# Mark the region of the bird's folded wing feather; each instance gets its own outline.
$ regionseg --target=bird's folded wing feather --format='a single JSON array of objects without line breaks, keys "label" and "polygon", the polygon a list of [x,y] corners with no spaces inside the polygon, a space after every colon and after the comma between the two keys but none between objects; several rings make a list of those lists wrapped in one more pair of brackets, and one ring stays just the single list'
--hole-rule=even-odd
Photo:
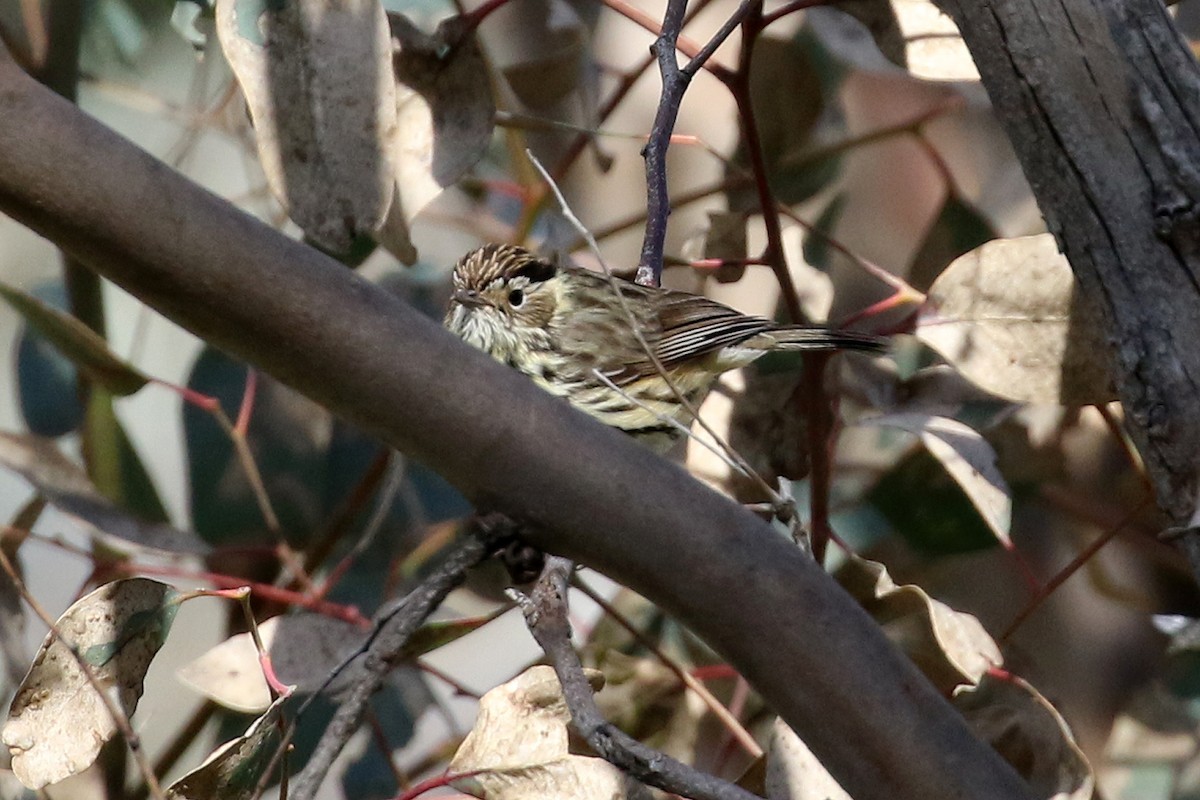
[{"label": "bird's folded wing feather", "polygon": [[667,365],[717,351],[725,347],[738,344],[772,327],[771,322],[763,318],[745,315],[719,303],[700,296],[673,293],[668,297],[663,297],[658,311],[663,333],[655,348],[655,354],[662,364]]}]

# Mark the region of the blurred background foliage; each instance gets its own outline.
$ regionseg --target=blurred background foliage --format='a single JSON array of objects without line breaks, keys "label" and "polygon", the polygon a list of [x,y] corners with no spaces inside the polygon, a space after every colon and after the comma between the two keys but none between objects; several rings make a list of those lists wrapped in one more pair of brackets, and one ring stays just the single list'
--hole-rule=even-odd
[{"label": "blurred background foliage", "polygon": [[[744,75],[768,186],[780,209],[787,266],[807,316],[898,335],[894,361],[838,360],[832,369],[840,416],[831,464],[829,522],[841,543],[953,608],[974,615],[1002,648],[1006,670],[1033,683],[1069,723],[1108,798],[1198,797],[1196,590],[1183,561],[1169,545],[1107,386],[1063,380],[1050,396],[1021,379],[990,387],[920,332],[937,308],[922,298],[950,296],[949,264],[987,242],[1042,233],[1039,213],[953,26],[926,0],[852,0],[800,12],[773,1]],[[78,57],[78,80],[60,87],[88,112],[239,207],[321,247],[435,318],[442,313],[450,264],[481,241],[514,240],[596,265],[522,153],[527,146],[554,176],[614,268],[636,264],[644,223],[645,187],[640,150],[653,120],[659,84],[646,52],[652,38],[622,0],[511,0],[478,22],[478,50],[451,38],[425,43],[439,21],[464,10],[441,0],[386,1],[406,65],[382,55],[388,82],[397,68],[398,151],[386,175],[356,168],[300,198],[287,159],[288,195],[267,167],[293,136],[282,122],[266,144],[261,63],[215,36],[219,6],[166,0],[14,1],[0,4],[3,41],[28,66]],[[197,340],[111,286],[71,284],[54,249],[10,221],[0,219],[0,281],[26,295],[0,308],[0,367],[11,389],[0,404],[0,508],[12,525],[5,541],[24,566],[34,593],[57,611],[96,581],[153,568],[179,586],[220,576],[310,592],[368,614],[413,581],[470,508],[443,480],[298,395]],[[766,238],[752,148],[728,87],[704,71],[685,95],[668,163],[672,200],[665,281],[759,314],[785,316],[778,278],[760,262]],[[593,660],[610,671],[611,712],[628,729],[675,755],[735,778],[753,761],[651,656],[647,641],[702,675],[756,734],[771,725],[742,682],[684,629],[607,583],[595,595],[614,600],[641,633],[635,639],[582,598],[578,620]],[[355,797],[395,797],[405,782],[440,764],[471,720],[476,696],[537,658],[512,613],[404,671],[378,699],[375,730],[343,764],[338,792]],[[804,375],[799,364],[766,359],[710,397],[704,412],[773,486],[781,479],[805,517],[814,488],[808,426],[790,401]],[[144,722],[151,748],[176,775],[200,749],[245,729],[246,717],[193,698]],[[331,76],[311,100],[328,106],[369,90],[379,68],[354,52],[312,51]],[[199,632],[174,657],[186,663],[241,624],[212,610],[179,620]],[[11,602],[0,625],[9,662],[25,663],[42,632]],[[695,473],[749,502],[764,498],[694,443],[686,457]],[[503,603],[498,574],[454,595],[447,616],[488,613]],[[684,36],[703,43],[735,7],[730,0],[694,0]],[[1018,304],[1042,283],[1019,254],[996,268]],[[103,339],[66,326],[53,311],[77,313],[89,304],[103,308]],[[745,46],[735,35],[714,62],[735,71]],[[329,233],[344,198],[359,229]],[[379,144],[379,132],[336,148],[349,157]],[[310,714],[299,740],[298,762],[322,721]],[[286,611],[286,602],[259,598],[263,617]],[[403,112],[414,91],[433,111]],[[636,5],[651,20],[661,19],[661,2]],[[105,778],[71,779],[99,794]],[[1196,2],[1179,8],[1185,31]],[[147,197],[146,214],[166,213]]]}]

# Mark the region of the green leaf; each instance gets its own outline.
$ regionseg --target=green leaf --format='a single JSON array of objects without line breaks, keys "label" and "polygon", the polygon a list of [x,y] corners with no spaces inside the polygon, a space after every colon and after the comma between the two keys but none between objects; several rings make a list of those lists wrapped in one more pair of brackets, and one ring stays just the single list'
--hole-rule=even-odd
[{"label": "green leaf", "polygon": [[909,283],[921,291],[927,291],[937,276],[956,258],[997,237],[996,233],[985,219],[975,208],[952,192],[941,209],[938,217],[931,226],[918,252],[914,255],[908,279]]},{"label": "green leaf", "polygon": [[202,764],[173,783],[166,791],[166,799],[171,800],[241,800],[253,797],[263,771],[270,765],[278,737],[277,721],[281,707],[286,698],[280,698],[251,724],[243,735],[222,745]]},{"label": "green leaf", "polygon": [[5,284],[0,284],[0,296],[22,316],[25,322],[57,347],[59,351],[78,367],[93,381],[115,395],[122,396],[131,394],[142,388],[149,381],[145,375],[110,351],[105,340],[69,314],[54,308],[29,294]]},{"label": "green leaf", "polygon": [[114,412],[111,395],[97,388],[90,396],[86,421],[89,473],[98,490],[115,503],[139,518],[153,522],[168,522],[169,518],[154,483]]},{"label": "green leaf", "polygon": [[924,450],[918,450],[903,460],[880,480],[868,495],[868,502],[879,510],[898,533],[916,549],[932,555],[941,555],[970,552],[996,546],[997,539],[963,491],[933,456]]},{"label": "green leaf", "polygon": [[410,657],[418,657],[444,646],[480,628],[495,619],[497,614],[487,616],[426,623],[414,633],[404,648],[405,654]]},{"label": "green leaf", "polygon": [[[25,324],[20,332],[16,353],[16,375],[21,415],[30,431],[40,436],[57,437],[77,430],[83,420],[84,412],[78,397],[78,371],[74,364],[61,353],[58,348],[30,326]],[[60,282],[51,282],[35,287],[34,296],[54,308],[66,309],[67,301],[65,289]]]},{"label": "green leaf", "polygon": [[822,211],[817,220],[813,225],[813,229],[823,235],[808,233],[804,238],[802,252],[806,262],[816,268],[827,271],[831,265],[831,250],[828,237],[832,235],[846,204],[846,196],[838,193]]}]

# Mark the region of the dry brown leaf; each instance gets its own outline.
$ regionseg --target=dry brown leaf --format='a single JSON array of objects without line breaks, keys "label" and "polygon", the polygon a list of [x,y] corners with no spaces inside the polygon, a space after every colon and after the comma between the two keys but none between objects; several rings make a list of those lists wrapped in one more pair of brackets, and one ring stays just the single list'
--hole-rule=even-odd
[{"label": "dry brown leaf", "polygon": [[918,667],[941,692],[948,694],[958,686],[977,683],[987,671],[1003,662],[999,648],[974,615],[957,611],[934,599],[916,585],[896,585],[882,564],[853,556],[837,572],[836,579],[880,625],[884,632]]},{"label": "dry brown leaf", "polygon": [[1098,314],[1079,298],[1072,273],[1050,233],[1037,236],[991,241],[953,261],[935,281],[928,294],[928,310],[919,322],[916,335],[979,386],[999,396],[1017,402],[1083,405],[1107,402],[1115,398],[1107,372],[1108,351]]},{"label": "dry brown leaf", "polygon": [[[479,773],[469,778],[454,781],[456,788],[487,800],[524,800],[535,797],[545,800],[619,800],[623,798],[649,799],[649,791],[603,759],[572,754],[569,750],[568,729],[570,715],[562,695],[561,687],[551,666],[533,666],[510,681],[486,693],[481,700],[477,721],[455,755],[448,769],[449,774]],[[603,685],[603,675],[590,669],[587,676],[597,690]]]},{"label": "dry brown leaf", "polygon": [[990,743],[1026,780],[1037,797],[1058,800],[1090,800],[1096,786],[1091,766],[1077,744],[1065,721],[1049,702],[1024,680],[1012,675],[1001,677],[988,674],[974,687],[964,689],[955,695],[954,702],[978,737]]},{"label": "dry brown leaf", "polygon": [[254,124],[259,156],[271,190],[294,222],[316,242],[335,252],[347,252],[356,236],[374,233],[383,222],[392,200],[394,179],[392,146],[396,121],[396,102],[387,19],[378,0],[296,0],[278,5],[257,0],[217,0],[216,15],[218,39],[245,96]]},{"label": "dry brown leaf", "polygon": [[268,765],[273,752],[274,735],[277,731],[276,723],[284,698],[279,698],[249,726],[245,734],[220,746],[198,767],[180,778],[168,787],[165,794],[167,800],[244,800],[255,796],[261,774]]},{"label": "dry brown leaf", "polygon": [[1010,545],[1009,533],[1012,510],[1011,491],[997,467],[995,451],[979,432],[956,420],[923,413],[895,413],[859,420],[857,424],[900,428],[919,436],[926,449],[939,461],[951,477],[958,483],[988,526],[1001,542]]},{"label": "dry brown leaf", "polygon": [[71,651],[73,647],[127,718],[132,715],[142,694],[144,675],[167,635],[178,608],[178,593],[169,585],[142,577],[108,583],[74,603],[55,623],[55,629],[66,641],[49,632],[14,700],[0,737],[12,753],[12,770],[25,786],[36,790],[80,772],[92,764],[104,744],[118,731],[117,724]]}]

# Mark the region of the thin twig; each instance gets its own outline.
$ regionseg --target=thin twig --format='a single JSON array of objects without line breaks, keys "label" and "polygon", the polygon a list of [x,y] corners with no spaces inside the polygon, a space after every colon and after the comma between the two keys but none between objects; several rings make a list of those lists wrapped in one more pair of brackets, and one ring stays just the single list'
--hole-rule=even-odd
[{"label": "thin twig", "polygon": [[712,38],[691,56],[691,61],[683,68],[679,68],[676,53],[687,0],[669,0],[660,33],[651,50],[658,60],[662,84],[661,95],[648,142],[643,150],[647,188],[647,222],[635,282],[642,285],[659,286],[661,279],[668,217],[671,211],[666,169],[666,156],[684,93],[692,78],[738,25],[743,25],[753,10],[761,8],[761,0],[744,0]]},{"label": "thin twig", "polygon": [[445,560],[411,592],[376,615],[374,631],[358,651],[352,654],[334,669],[321,688],[297,711],[296,718],[345,669],[356,661],[356,673],[349,683],[350,690],[327,727],[308,762],[293,781],[290,800],[312,800],[335,759],[362,723],[370,699],[394,666],[403,657],[405,644],[452,590],[461,583],[470,569],[488,556],[491,544],[486,532],[475,532],[460,539]]},{"label": "thin twig", "polygon": [[680,682],[699,697],[714,715],[725,727],[731,738],[735,741],[754,759],[764,754],[756,740],[741,724],[735,715],[718,700],[701,681],[670,658],[656,642],[639,630],[588,583],[575,576],[573,584],[648,650],[677,677]]},{"label": "thin twig", "polygon": [[654,409],[639,399],[633,396],[614,383],[600,369],[593,369],[593,376],[628,401],[655,417],[657,421],[678,431],[685,437],[696,442],[707,449],[731,469],[749,479],[753,479],[753,475],[748,472],[746,467],[739,463],[722,451],[718,445],[697,436],[692,432],[690,428],[677,420]]},{"label": "thin twig", "polygon": [[1015,617],[998,638],[998,642],[1005,643],[1034,612],[1041,607],[1045,600],[1094,556],[1119,533],[1127,527],[1152,502],[1153,497],[1149,495],[1119,521],[1105,531],[1085,548],[1049,581],[1045,583],[1037,593]]},{"label": "thin twig", "polygon": [[662,85],[661,95],[649,139],[643,150],[647,190],[647,222],[635,282],[641,285],[656,286],[660,285],[670,202],[666,170],[666,154],[678,114],[683,94],[689,80],[680,70],[675,52],[686,7],[686,0],[668,0],[660,34],[650,49],[658,61]]},{"label": "thin twig", "polygon": [[571,641],[571,632],[567,609],[568,583],[573,567],[572,561],[556,556],[548,556],[545,568],[530,597],[510,590],[525,616],[527,625],[535,639],[552,662],[575,728],[595,752],[637,780],[660,789],[697,800],[762,800],[753,793],[682,763],[635,740],[605,720],[595,703],[593,692]]}]

